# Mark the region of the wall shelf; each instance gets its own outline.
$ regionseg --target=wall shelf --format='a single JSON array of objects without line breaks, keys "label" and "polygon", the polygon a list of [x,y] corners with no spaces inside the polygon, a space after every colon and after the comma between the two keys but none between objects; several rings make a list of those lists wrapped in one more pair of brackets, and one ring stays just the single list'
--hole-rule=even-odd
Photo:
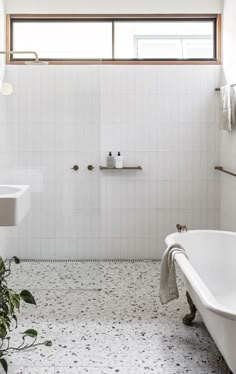
[{"label": "wall shelf", "polygon": [[115,170],[119,171],[124,170],[142,170],[142,167],[140,166],[124,167],[122,168],[114,168],[116,167],[110,168],[102,166],[100,166],[100,170]]}]

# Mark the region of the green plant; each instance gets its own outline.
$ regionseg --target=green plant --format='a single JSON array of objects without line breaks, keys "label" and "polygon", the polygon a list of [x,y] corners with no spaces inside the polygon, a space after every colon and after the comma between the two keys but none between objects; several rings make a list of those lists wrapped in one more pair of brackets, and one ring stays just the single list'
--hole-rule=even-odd
[{"label": "green plant", "polygon": [[11,346],[11,340],[10,333],[18,327],[17,321],[17,315],[20,311],[21,302],[23,302],[37,306],[35,300],[33,296],[28,290],[24,290],[19,293],[7,287],[7,279],[11,273],[11,268],[12,262],[19,265],[20,261],[19,258],[15,257],[8,261],[4,262],[1,256],[0,258],[0,363],[5,373],[9,372],[8,371],[8,364],[6,358],[7,354],[11,351],[19,351],[34,347],[41,345],[52,346],[52,341],[37,342],[38,336],[38,332],[34,329],[28,329],[22,333],[22,343],[18,346]]}]

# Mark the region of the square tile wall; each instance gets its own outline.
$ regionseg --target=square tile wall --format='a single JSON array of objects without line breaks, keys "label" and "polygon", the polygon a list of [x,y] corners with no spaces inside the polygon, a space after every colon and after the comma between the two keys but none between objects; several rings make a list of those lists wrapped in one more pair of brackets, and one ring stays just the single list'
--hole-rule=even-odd
[{"label": "square tile wall", "polygon": [[[8,98],[6,105],[6,131],[9,162],[8,183],[30,183],[32,192],[31,209],[25,220],[17,227],[8,229],[8,254],[16,254],[24,258],[160,258],[165,247],[164,236],[174,231],[176,223],[185,223],[190,228],[218,228],[219,214],[219,180],[213,168],[219,158],[218,100],[214,89],[219,85],[221,66],[17,66],[7,66],[7,77],[15,86],[15,94]],[[126,166],[142,165],[143,171],[100,171],[98,166],[105,164],[108,151],[121,152]],[[75,163],[81,167],[77,173],[70,169]],[[86,169],[89,163],[97,167],[91,172]]]},{"label": "square tile wall", "polygon": [[[7,132],[6,111],[6,102],[7,98],[8,97],[4,96],[0,93],[0,185],[6,183],[8,178],[7,177],[8,159],[7,138]],[[7,236],[7,232],[6,228],[2,227],[0,227],[0,256],[5,256],[7,251],[7,242],[6,244]],[[1,67],[0,65],[0,69],[1,71]]]},{"label": "square tile wall", "polygon": [[126,257],[128,253],[133,258],[160,258],[165,247],[164,242],[165,236],[174,231],[176,223],[186,223],[188,227],[194,229],[218,228],[219,220],[219,181],[214,169],[219,157],[218,97],[214,90],[219,84],[221,67],[203,66],[160,66],[116,67],[103,67],[101,82],[101,147],[103,164],[108,150],[121,151],[125,165],[142,165],[143,172],[102,172],[101,184],[102,204],[101,210],[102,235],[107,253],[113,248],[117,257]]},{"label": "square tile wall", "polygon": [[[219,175],[221,182],[221,197],[220,195],[221,206],[220,213],[221,211],[220,224],[220,228],[223,230],[236,232],[236,203],[235,194],[236,182],[235,178],[227,174],[219,173]],[[221,159],[219,164],[222,165],[225,169],[235,173],[236,167],[236,136],[235,131],[230,132],[226,131],[221,131]]]}]

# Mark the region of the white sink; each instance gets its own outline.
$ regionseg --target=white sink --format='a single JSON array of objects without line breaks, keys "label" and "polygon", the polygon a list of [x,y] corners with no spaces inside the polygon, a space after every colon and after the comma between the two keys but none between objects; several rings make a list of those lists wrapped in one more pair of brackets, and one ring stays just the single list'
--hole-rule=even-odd
[{"label": "white sink", "polygon": [[30,197],[29,186],[25,185],[0,185],[0,226],[13,226],[18,225],[28,212],[30,205]]}]

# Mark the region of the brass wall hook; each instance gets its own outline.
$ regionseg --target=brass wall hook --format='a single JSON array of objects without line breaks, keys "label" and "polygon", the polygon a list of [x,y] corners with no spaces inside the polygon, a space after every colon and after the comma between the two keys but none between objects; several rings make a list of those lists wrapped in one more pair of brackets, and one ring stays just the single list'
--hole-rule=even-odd
[{"label": "brass wall hook", "polygon": [[181,232],[186,231],[187,233],[188,230],[186,225],[182,225],[178,224],[176,226],[178,232],[181,233]]}]

